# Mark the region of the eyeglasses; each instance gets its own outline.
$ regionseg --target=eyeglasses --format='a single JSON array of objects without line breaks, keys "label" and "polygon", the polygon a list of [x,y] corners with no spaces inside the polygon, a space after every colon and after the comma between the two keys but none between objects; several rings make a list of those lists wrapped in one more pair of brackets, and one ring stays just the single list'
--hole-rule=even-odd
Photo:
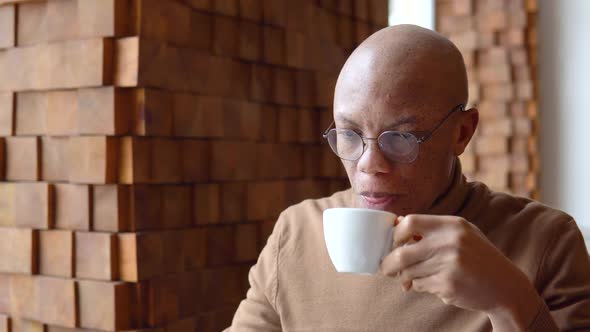
[{"label": "eyeglasses", "polygon": [[334,121],[324,133],[323,136],[328,142],[332,150],[340,159],[350,161],[355,161],[361,158],[366,149],[368,140],[376,140],[382,153],[390,160],[394,162],[407,163],[411,163],[416,160],[419,152],[419,145],[431,138],[436,131],[455,111],[459,110],[463,112],[467,111],[463,104],[459,104],[449,111],[443,119],[429,132],[409,132],[387,131],[383,132],[376,138],[363,137],[354,131],[349,129],[343,129],[331,128],[335,125]]}]

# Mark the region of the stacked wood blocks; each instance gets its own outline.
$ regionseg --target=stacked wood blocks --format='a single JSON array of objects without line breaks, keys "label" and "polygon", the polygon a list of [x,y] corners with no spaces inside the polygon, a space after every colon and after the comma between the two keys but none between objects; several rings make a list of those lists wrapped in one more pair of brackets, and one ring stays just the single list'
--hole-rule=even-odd
[{"label": "stacked wood blocks", "polygon": [[247,288],[247,272],[256,259],[281,210],[306,198],[323,196],[347,186],[344,171],[321,139],[321,132],[330,122],[333,90],[338,72],[349,52],[369,34],[387,24],[387,0],[292,1],[280,0],[73,0],[22,1],[0,0],[0,251],[0,331],[72,331],[218,331],[227,326]]},{"label": "stacked wood blocks", "polygon": [[537,148],[538,136],[538,109],[536,93],[537,43],[537,0],[437,0],[437,29],[456,43],[462,52],[468,69],[470,100],[471,106],[477,106],[480,113],[480,125],[475,137],[468,150],[461,158],[464,169],[469,178],[483,181],[496,190],[507,191],[523,196],[537,198],[538,192],[539,157]]}]

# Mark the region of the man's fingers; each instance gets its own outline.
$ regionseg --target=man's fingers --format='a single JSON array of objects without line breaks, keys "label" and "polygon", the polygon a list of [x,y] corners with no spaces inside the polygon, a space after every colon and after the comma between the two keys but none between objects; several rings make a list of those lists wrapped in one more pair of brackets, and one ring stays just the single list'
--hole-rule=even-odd
[{"label": "man's fingers", "polygon": [[411,289],[417,292],[437,294],[437,287],[440,282],[437,274],[433,274],[424,277],[413,279],[411,283]]},{"label": "man's fingers", "polygon": [[401,271],[399,276],[400,280],[404,285],[409,284],[411,285],[413,280],[422,278],[438,273],[441,268],[435,257],[435,259],[427,259],[421,262],[415,264]]},{"label": "man's fingers", "polygon": [[381,270],[385,275],[394,276],[405,269],[418,263],[428,259],[432,256],[433,252],[430,247],[430,243],[426,241],[422,241],[396,248],[388,255],[384,259],[381,265]]},{"label": "man's fingers", "polygon": [[434,230],[435,230],[446,225],[454,217],[445,216],[423,215],[414,214],[413,215],[409,215],[400,218],[395,222],[394,241],[395,246],[401,246],[413,240],[418,241],[423,237],[425,237]]}]

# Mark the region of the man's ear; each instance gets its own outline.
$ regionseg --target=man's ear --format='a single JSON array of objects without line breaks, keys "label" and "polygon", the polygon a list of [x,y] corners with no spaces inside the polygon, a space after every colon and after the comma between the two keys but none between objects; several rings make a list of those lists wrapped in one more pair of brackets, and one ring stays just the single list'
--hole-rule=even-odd
[{"label": "man's ear", "polygon": [[472,108],[464,112],[461,112],[457,130],[457,133],[455,143],[455,155],[458,156],[462,154],[465,150],[468,144],[471,140],[477,128],[479,120],[479,114],[477,108]]}]

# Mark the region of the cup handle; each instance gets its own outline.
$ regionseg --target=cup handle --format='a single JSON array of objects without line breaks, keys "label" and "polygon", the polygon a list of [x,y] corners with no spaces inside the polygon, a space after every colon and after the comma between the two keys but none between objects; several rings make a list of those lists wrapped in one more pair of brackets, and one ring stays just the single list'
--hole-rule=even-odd
[{"label": "cup handle", "polygon": [[382,260],[391,252],[393,245],[393,227],[390,227],[387,234],[387,241],[386,239],[385,245],[383,249],[383,253],[381,259]]}]

